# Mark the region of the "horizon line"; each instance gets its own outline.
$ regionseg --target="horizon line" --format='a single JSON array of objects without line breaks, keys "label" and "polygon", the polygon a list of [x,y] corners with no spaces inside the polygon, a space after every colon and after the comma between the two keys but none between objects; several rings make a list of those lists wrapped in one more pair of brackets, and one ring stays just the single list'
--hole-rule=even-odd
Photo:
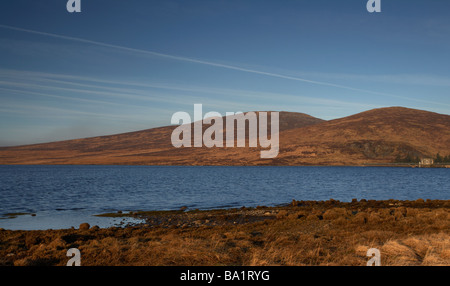
[{"label": "horizon line", "polygon": [[[446,116],[450,116],[450,115],[422,109],[412,108],[401,106],[385,106],[387,107],[382,107],[370,109],[360,112],[342,117],[337,118],[328,120],[313,116],[303,112],[289,111],[247,111],[242,113],[253,112],[270,112],[289,113],[293,113],[302,114],[318,119],[323,120],[323,122],[328,122],[345,118],[353,116],[375,110],[390,109],[404,109],[418,111],[433,113]],[[158,126],[150,128],[124,132],[120,133],[102,135],[85,137],[68,139],[59,140],[53,141],[41,142],[25,144],[14,145],[4,146],[0,146],[0,148],[9,148],[29,146],[33,145],[48,144],[62,142],[87,139],[112,136],[120,135],[137,132],[160,128],[171,127],[178,126],[175,124],[171,125]],[[221,118],[226,117],[225,115]],[[192,122],[188,124],[192,124]]]}]

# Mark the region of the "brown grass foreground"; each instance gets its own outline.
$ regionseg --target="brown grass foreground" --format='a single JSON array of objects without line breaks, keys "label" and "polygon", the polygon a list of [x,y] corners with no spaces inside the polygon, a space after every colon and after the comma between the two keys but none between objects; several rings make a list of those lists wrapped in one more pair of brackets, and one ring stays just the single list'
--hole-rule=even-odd
[{"label": "brown grass foreground", "polygon": [[208,211],[141,213],[136,215],[147,219],[147,223],[138,226],[78,229],[35,231],[22,231],[0,230],[0,265],[32,266],[39,265],[65,265],[69,259],[66,255],[67,250],[75,247],[81,251],[81,264],[85,266],[100,265],[117,266],[121,265],[208,266],[224,265],[228,266],[317,265],[346,265],[365,266],[368,260],[366,253],[369,248],[378,248],[381,253],[381,265],[402,265],[425,266],[450,265],[450,201],[363,201],[345,203],[332,200],[326,202],[294,201],[288,206],[268,208],[264,207]]}]

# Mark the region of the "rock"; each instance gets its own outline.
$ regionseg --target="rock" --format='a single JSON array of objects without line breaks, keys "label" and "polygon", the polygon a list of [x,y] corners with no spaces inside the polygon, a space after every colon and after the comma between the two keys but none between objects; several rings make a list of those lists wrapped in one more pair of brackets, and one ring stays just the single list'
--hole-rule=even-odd
[{"label": "rock", "polygon": [[276,217],[279,219],[286,218],[288,214],[289,213],[285,210],[280,210],[277,215]]},{"label": "rock", "polygon": [[306,220],[311,221],[319,220],[318,216],[316,215],[311,214],[307,216],[306,219]]},{"label": "rock", "polygon": [[58,237],[48,244],[48,247],[52,249],[58,249],[56,250],[64,249],[66,245],[66,241],[59,237]]},{"label": "rock", "polygon": [[184,211],[188,208],[186,206],[182,206],[179,210],[182,211]]},{"label": "rock", "polygon": [[81,225],[80,223],[79,229],[82,230],[89,230],[90,226],[88,223],[82,223]]},{"label": "rock", "polygon": [[96,231],[100,229],[99,226],[95,225],[93,226],[89,229]]},{"label": "rock", "polygon": [[328,210],[323,214],[323,218],[327,220],[330,220],[337,219],[341,217],[345,217],[349,216],[349,212],[344,208],[333,208]]},{"label": "rock", "polygon": [[302,211],[300,211],[289,215],[288,218],[293,219],[299,219],[306,218],[308,214],[309,213]]}]

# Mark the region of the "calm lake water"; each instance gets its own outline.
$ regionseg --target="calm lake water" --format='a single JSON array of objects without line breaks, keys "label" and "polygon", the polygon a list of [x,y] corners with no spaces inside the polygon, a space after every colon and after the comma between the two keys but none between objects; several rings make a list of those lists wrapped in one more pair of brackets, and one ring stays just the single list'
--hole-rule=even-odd
[{"label": "calm lake water", "polygon": [[[101,218],[92,215],[108,212],[147,210],[173,210],[186,206],[191,209],[231,208],[244,206],[251,207],[259,205],[271,206],[290,202],[294,199],[299,200],[327,200],[331,198],[346,202],[354,198],[383,200],[390,199],[408,200],[425,199],[450,199],[450,169],[427,169],[372,167],[199,167],[177,166],[0,166],[0,227],[7,229],[52,229],[76,227],[83,222],[104,227],[119,223],[121,219]],[[6,218],[8,213],[29,213],[15,218]]]}]

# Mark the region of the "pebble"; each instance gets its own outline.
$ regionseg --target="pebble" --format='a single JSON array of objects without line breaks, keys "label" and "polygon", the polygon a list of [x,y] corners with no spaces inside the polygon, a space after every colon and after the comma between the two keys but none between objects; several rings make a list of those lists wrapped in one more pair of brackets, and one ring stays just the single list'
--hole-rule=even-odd
[{"label": "pebble", "polygon": [[79,229],[82,230],[88,230],[90,227],[91,226],[87,223],[82,223],[81,225],[80,223]]}]

